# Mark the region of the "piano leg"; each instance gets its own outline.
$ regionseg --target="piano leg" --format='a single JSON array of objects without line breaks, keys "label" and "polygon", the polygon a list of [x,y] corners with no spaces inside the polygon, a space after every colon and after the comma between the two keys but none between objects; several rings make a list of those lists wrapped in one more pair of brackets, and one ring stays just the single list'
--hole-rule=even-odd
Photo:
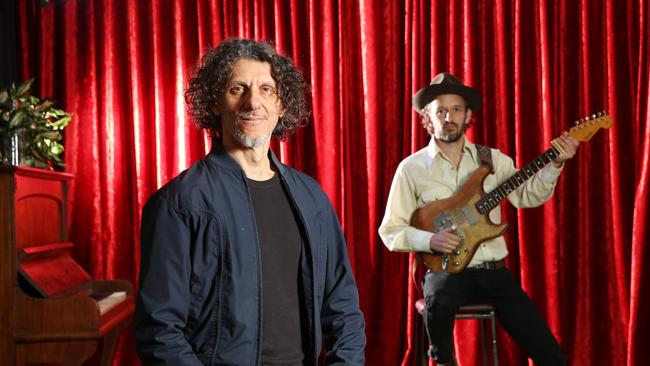
[{"label": "piano leg", "polygon": [[102,347],[101,354],[102,352],[101,361],[101,366],[111,366],[112,364],[114,351],[120,332],[123,327],[118,327],[118,329],[114,329],[110,332],[106,334],[102,342]]},{"label": "piano leg", "polygon": [[53,364],[79,366],[86,360],[91,357],[96,350],[97,344],[97,340],[90,340],[71,343],[67,342],[28,343],[16,344],[16,366],[26,366],[36,364]]}]

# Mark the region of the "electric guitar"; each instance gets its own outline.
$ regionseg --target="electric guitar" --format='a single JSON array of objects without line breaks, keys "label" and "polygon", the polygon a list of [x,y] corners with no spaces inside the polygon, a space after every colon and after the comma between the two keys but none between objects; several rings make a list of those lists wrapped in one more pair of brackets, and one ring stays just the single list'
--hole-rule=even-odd
[{"label": "electric guitar", "polygon": [[[508,223],[494,224],[489,217],[489,212],[498,206],[500,201],[558,156],[562,150],[555,140],[552,140],[552,147],[487,194],[483,191],[483,182],[491,168],[483,164],[474,172],[457,192],[451,197],[427,203],[416,210],[411,217],[410,225],[416,228],[434,233],[446,228],[451,228],[462,240],[455,250],[449,254],[419,252],[420,258],[429,269],[435,272],[446,272],[459,273],[467,267],[479,246],[484,241],[495,238],[503,234],[508,227]],[[613,122],[611,117],[603,112],[576,121],[576,126],[571,128],[568,134],[580,142],[589,141],[600,128],[610,128]]]}]

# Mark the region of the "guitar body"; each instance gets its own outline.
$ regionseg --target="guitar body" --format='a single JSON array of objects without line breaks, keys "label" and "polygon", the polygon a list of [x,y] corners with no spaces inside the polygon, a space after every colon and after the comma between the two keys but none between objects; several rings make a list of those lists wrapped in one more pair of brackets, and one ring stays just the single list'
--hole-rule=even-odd
[{"label": "guitar body", "polygon": [[496,225],[489,218],[489,212],[484,215],[479,212],[475,206],[476,202],[484,196],[483,183],[485,178],[490,171],[484,164],[474,172],[458,192],[448,198],[431,202],[420,207],[413,213],[410,223],[413,227],[434,233],[448,227],[454,228],[455,234],[461,237],[461,242],[455,251],[447,255],[426,253],[418,253],[427,268],[435,272],[444,272],[459,273],[467,267],[479,246],[484,241],[495,238],[503,234],[507,228],[507,223]]}]

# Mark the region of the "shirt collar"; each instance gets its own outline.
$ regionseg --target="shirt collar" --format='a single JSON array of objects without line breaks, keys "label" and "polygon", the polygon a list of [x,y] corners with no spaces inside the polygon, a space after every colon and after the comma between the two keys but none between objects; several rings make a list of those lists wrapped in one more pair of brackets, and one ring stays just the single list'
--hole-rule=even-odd
[{"label": "shirt collar", "polygon": [[[430,159],[431,164],[435,159],[443,159],[442,153],[440,150],[433,137],[432,136],[427,147],[427,152]],[[467,152],[472,159],[472,160],[477,161],[477,154],[475,144],[471,142],[469,138],[465,134],[465,143],[463,148],[464,152]]]}]

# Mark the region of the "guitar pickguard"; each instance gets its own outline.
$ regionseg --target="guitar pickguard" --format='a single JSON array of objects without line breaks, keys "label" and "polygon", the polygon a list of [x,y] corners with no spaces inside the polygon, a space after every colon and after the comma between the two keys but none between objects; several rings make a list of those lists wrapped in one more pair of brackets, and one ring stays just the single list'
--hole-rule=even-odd
[{"label": "guitar pickguard", "polygon": [[460,266],[460,262],[454,258],[461,255],[461,254],[468,255],[470,250],[465,246],[466,230],[470,228],[478,223],[478,219],[475,212],[467,205],[464,206],[444,212],[435,217],[432,224],[433,232],[437,232],[444,229],[451,228],[454,234],[460,237],[461,241],[457,248],[451,255],[443,254],[441,264],[443,271],[447,271],[451,260],[451,265],[455,267]]}]

